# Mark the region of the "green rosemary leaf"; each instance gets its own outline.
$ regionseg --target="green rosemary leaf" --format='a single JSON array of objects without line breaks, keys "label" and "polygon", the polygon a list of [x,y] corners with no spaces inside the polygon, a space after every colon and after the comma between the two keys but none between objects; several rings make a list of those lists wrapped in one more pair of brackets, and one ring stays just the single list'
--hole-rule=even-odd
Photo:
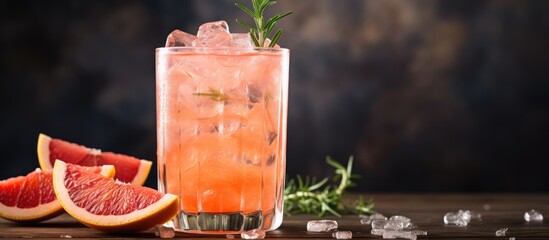
[{"label": "green rosemary leaf", "polygon": [[344,166],[331,157],[326,157],[326,162],[331,166],[335,168],[335,174],[332,180],[335,184],[338,180],[340,184],[334,185],[326,184],[330,181],[327,177],[317,183],[314,178],[297,175],[295,179],[289,179],[284,190],[284,201],[285,209],[288,214],[297,213],[312,213],[321,216],[328,214],[339,216],[343,214],[352,212],[357,213],[371,213],[373,209],[374,205],[372,200],[366,202],[361,195],[353,207],[345,206],[342,202],[343,195],[346,189],[355,185],[351,180],[353,178],[352,169],[353,157],[351,156],[348,161],[347,166]]},{"label": "green rosemary leaf", "polygon": [[248,30],[252,29],[254,29],[252,28],[254,27],[249,24],[238,19],[236,21],[240,24],[246,28],[250,29]]},{"label": "green rosemary leaf", "polygon": [[324,178],[323,180],[313,185],[308,187],[309,192],[310,191],[313,191],[318,189],[323,186],[327,181],[328,183],[328,178]]},{"label": "green rosemary leaf", "polygon": [[218,90],[216,90],[210,87],[207,93],[200,92],[196,93],[193,93],[193,95],[198,96],[206,96],[215,101],[218,101],[223,102],[229,100],[229,97],[225,94]]},{"label": "green rosemary leaf", "polygon": [[[256,26],[254,27],[238,19],[236,21],[242,25],[249,30],[251,36],[254,43],[256,47],[264,47],[265,42],[270,36],[274,27],[279,20],[293,13],[294,12],[287,12],[283,14],[279,14],[274,16],[265,22],[264,21],[264,13],[267,8],[276,4],[276,1],[270,0],[252,0],[252,4],[253,10],[240,3],[235,3],[236,6],[252,17],[254,21]],[[269,47],[274,47],[278,41],[282,33],[281,29],[276,32],[276,33],[271,41]]]},{"label": "green rosemary leaf", "polygon": [[277,3],[274,1],[270,1],[266,4],[262,4],[264,5],[260,6],[259,11],[259,16],[262,16],[267,7],[269,7]]},{"label": "green rosemary leaf", "polygon": [[[337,169],[335,170],[345,169],[345,167],[339,163],[334,159],[330,156],[327,156],[326,158],[326,162],[331,166],[335,168]],[[352,161],[353,157],[351,156],[349,160],[352,165]]]},{"label": "green rosemary leaf", "polygon": [[282,34],[283,30],[281,29],[280,28],[274,36],[273,39],[269,45],[269,47],[274,47]]},{"label": "green rosemary leaf", "polygon": [[[247,7],[240,3],[235,3],[236,6],[245,12],[252,17],[255,18],[255,13]],[[238,19],[237,20],[238,22]]]},{"label": "green rosemary leaf", "polygon": [[261,46],[259,42],[259,41],[254,33],[256,31],[251,30],[253,31],[250,31],[250,33],[253,43],[254,41],[255,46]]}]

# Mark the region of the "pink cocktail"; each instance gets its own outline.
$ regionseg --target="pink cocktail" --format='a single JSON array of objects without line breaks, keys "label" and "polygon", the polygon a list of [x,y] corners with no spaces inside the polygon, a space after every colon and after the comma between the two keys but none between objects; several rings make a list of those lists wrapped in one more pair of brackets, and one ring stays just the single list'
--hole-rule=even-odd
[{"label": "pink cocktail", "polygon": [[282,220],[286,146],[289,50],[280,48],[204,47],[165,47],[156,50],[158,164],[159,188],[162,192],[175,194],[180,197],[180,214],[169,225],[180,231],[199,233],[235,233],[253,229],[273,230],[280,226]]}]

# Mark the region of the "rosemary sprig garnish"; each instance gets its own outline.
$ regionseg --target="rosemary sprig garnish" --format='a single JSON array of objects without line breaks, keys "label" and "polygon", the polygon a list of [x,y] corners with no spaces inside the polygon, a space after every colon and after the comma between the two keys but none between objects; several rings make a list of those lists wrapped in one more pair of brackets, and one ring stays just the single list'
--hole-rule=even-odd
[{"label": "rosemary sprig garnish", "polygon": [[[255,27],[241,20],[237,19],[236,21],[243,26],[248,29],[251,37],[256,47],[264,47],[266,39],[271,35],[272,31],[278,20],[293,13],[294,12],[287,12],[283,14],[279,14],[274,16],[265,22],[263,15],[267,7],[274,5],[277,1],[269,0],[252,0],[253,11],[239,2],[234,4],[253,18],[255,23]],[[282,34],[283,30],[279,29],[274,35],[268,47],[274,47]]]},{"label": "rosemary sprig garnish", "polygon": [[322,216],[328,213],[338,216],[351,212],[368,214],[372,212],[374,206],[372,201],[365,201],[361,195],[352,210],[343,204],[341,200],[344,193],[347,188],[356,185],[351,180],[360,177],[352,173],[352,169],[353,157],[351,156],[348,161],[347,166],[345,167],[332,158],[328,156],[325,161],[331,166],[335,168],[335,174],[333,178],[334,183],[340,181],[338,185],[326,185],[330,179],[326,178],[318,182],[313,178],[297,176],[297,180],[291,179],[288,182],[284,192],[284,199],[285,211],[290,214],[295,213],[313,213]]},{"label": "rosemary sprig garnish", "polygon": [[207,93],[200,92],[196,93],[193,93],[193,95],[198,96],[207,96],[211,99],[215,101],[218,101],[223,102],[229,100],[229,96],[228,96],[220,91],[210,87],[209,88]]}]

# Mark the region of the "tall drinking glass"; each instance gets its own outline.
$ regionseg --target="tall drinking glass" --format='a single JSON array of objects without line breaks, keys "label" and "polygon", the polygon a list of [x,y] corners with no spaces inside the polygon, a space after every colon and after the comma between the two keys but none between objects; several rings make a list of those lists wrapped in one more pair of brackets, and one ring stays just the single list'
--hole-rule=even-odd
[{"label": "tall drinking glass", "polygon": [[289,59],[289,50],[280,48],[216,48],[170,47],[156,49],[157,152],[158,170],[158,187],[161,192],[179,195],[180,212],[168,225],[180,232],[223,234],[237,233],[253,229],[272,230],[278,228],[282,221],[286,147]]}]

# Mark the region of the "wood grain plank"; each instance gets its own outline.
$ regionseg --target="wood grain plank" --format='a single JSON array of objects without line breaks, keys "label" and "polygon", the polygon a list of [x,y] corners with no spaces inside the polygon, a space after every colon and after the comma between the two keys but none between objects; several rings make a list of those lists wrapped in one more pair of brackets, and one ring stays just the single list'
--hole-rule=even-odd
[{"label": "wood grain plank", "polygon": [[[549,222],[531,223],[524,221],[523,216],[524,212],[533,208],[549,216],[549,195],[539,194],[439,194],[365,194],[376,202],[376,210],[388,216],[397,214],[409,217],[419,229],[428,231],[428,236],[419,236],[419,239],[508,239],[513,236],[519,239],[549,239]],[[63,235],[68,235],[73,238],[84,239],[133,239],[156,238],[153,231],[131,234],[123,234],[119,235],[104,233],[88,228],[76,221],[66,213],[56,218],[41,223],[24,225],[0,219],[0,238],[25,238],[58,239]],[[332,239],[331,233],[311,233],[306,231],[306,225],[307,221],[320,218],[313,215],[296,215],[294,216],[285,216],[283,224],[279,229],[268,233],[266,238],[291,239]],[[380,239],[380,237],[371,235],[369,226],[360,224],[359,216],[349,216],[340,218],[331,216],[322,219],[333,219],[338,221],[340,230],[348,230],[353,232],[353,239]],[[467,209],[476,211],[482,214],[482,221],[473,221],[466,227],[444,226],[442,219],[444,214],[449,211],[456,211],[460,209]],[[197,235],[182,233],[176,233],[176,238],[199,239],[226,238],[226,235]],[[505,238],[496,238],[495,231],[505,227],[509,229]],[[349,194],[347,201],[355,200],[357,195]]]}]

